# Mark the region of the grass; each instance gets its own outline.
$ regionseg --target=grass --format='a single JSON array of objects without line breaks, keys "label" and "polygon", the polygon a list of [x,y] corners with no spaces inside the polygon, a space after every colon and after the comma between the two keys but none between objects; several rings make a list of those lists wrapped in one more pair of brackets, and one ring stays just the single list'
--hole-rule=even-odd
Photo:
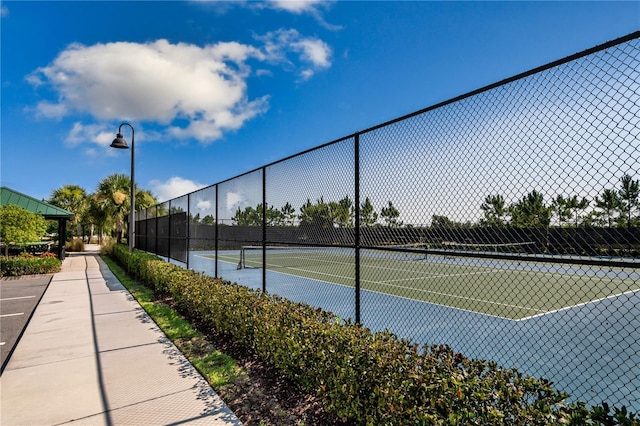
[{"label": "grass", "polygon": [[[417,255],[407,255],[390,252],[378,251],[361,256],[361,289],[517,320],[614,296],[640,289],[640,282],[627,271],[610,271],[606,268],[584,266],[567,271],[567,265],[499,260],[448,259],[441,256],[431,256],[425,260]],[[267,269],[273,272],[348,286],[354,286],[355,268],[353,255],[337,251],[267,253]],[[245,256],[245,263],[249,266],[258,268],[262,266],[261,252]],[[220,259],[237,263],[238,257],[224,258]]]},{"label": "grass", "polygon": [[171,307],[157,299],[153,291],[127,275],[125,271],[111,259],[107,257],[102,257],[110,270],[127,289],[166,335],[195,367],[213,388],[219,389],[238,380],[245,374],[233,358],[213,348],[204,335],[198,331],[183,317]]}]

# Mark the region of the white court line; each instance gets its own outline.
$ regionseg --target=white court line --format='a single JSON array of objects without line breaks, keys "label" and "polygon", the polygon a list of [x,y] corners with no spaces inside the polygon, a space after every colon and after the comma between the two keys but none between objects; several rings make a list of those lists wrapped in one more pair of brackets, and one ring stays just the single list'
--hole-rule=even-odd
[{"label": "white court line", "polygon": [[[443,278],[461,276],[466,276],[504,272],[504,269],[493,269],[486,271],[471,272],[459,274],[443,274],[383,281],[373,281],[363,279],[360,281],[375,284],[380,284],[408,290],[413,290],[425,293],[458,299],[466,300],[500,306],[511,307],[538,313],[528,317],[517,319],[511,319],[515,321],[521,321],[580,306],[598,301],[620,296],[621,295],[615,295],[605,298],[559,309],[554,311],[547,311],[524,306],[509,304],[481,299],[461,296],[445,293],[391,284],[394,282],[424,280],[436,278]],[[311,275],[320,275],[348,280],[352,280],[354,278],[344,276],[299,268],[287,267],[268,263],[267,268],[271,267],[279,267],[307,273]],[[404,270],[374,265],[365,265],[370,268],[383,269],[391,271],[400,271],[407,272]],[[341,262],[319,259],[312,259],[316,262],[338,264],[352,264],[347,262]],[[304,257],[288,256],[291,258],[309,260],[309,258]],[[290,275],[300,277],[299,275],[295,275],[278,272],[286,275]],[[456,309],[461,309],[445,305],[441,305]],[[622,294],[632,293],[636,291],[630,291]],[[323,281],[332,284],[338,284],[333,282]],[[317,279],[303,276],[302,278]],[[493,315],[480,312],[482,314],[493,316]],[[392,295],[396,297],[404,297],[402,296]],[[384,295],[389,293],[381,292]],[[550,272],[541,272],[547,274]],[[407,299],[416,300],[411,298]]]},{"label": "white court line", "polygon": [[0,299],[0,301],[18,300],[21,299],[35,298],[36,296],[34,295],[32,296],[15,297],[11,298],[4,298]]},{"label": "white court line", "polygon": [[531,311],[543,313],[545,311],[523,306],[508,304],[480,299],[444,293],[421,289],[413,288],[407,288],[407,287],[390,284],[387,286],[408,289],[425,293],[444,296],[453,298],[485,303],[489,304],[516,308],[523,309]]},{"label": "white court line", "polygon": [[[398,295],[394,295],[377,290],[369,289],[362,289],[367,292],[379,294],[384,296],[397,298],[411,301],[413,302],[424,303],[449,309],[457,310],[490,317],[513,321],[520,321],[518,320],[491,314],[484,312],[475,311],[458,307],[454,307],[431,301],[418,300],[413,298]],[[353,288],[353,286],[337,283],[316,278],[307,277],[296,274],[292,274],[281,271],[271,271],[269,272],[293,277],[299,279],[301,278],[333,285],[350,288]],[[332,275],[332,276],[349,280],[353,278],[336,275]],[[380,283],[377,281],[363,280],[361,281],[378,284]],[[318,273],[316,271],[300,270],[305,272]],[[406,288],[408,287],[396,286],[399,287]],[[439,294],[446,295],[443,292]],[[235,262],[226,262],[229,263],[236,263]],[[327,276],[331,274],[323,274]],[[538,311],[539,312],[545,312],[543,311]]]},{"label": "white court line", "polygon": [[15,316],[24,315],[24,313],[15,313],[13,314],[8,314],[0,315],[0,318]]},{"label": "white court line", "polygon": [[[406,300],[413,302],[427,304],[460,311],[506,320],[513,321],[512,319],[482,312],[456,307],[454,307],[431,301],[427,301],[419,300],[404,296],[394,295],[377,290],[367,289],[363,289],[364,292],[379,294],[383,296]],[[270,272],[300,279],[300,278],[332,285],[354,289],[354,287],[349,285],[341,284],[330,281],[320,280],[322,279],[305,277],[295,274],[291,274],[280,271],[270,271]]]},{"label": "white court line", "polygon": [[615,298],[626,295],[633,294],[640,292],[640,288],[635,290],[630,290],[626,292],[621,293],[598,299],[585,302],[575,305],[573,305],[550,311],[547,311],[540,314],[535,315],[528,317],[524,317],[515,321],[522,321],[532,319],[538,317],[544,316],[550,314],[560,312],[587,305]]},{"label": "white court line", "polygon": [[[389,282],[385,282],[366,280],[362,279],[361,281],[376,284],[380,284],[398,288],[417,291],[425,293],[465,300],[486,303],[492,305],[494,305],[517,308],[540,313],[546,312],[545,311],[528,307],[497,302],[481,299],[461,296],[445,293],[422,289],[410,288],[403,286],[391,284],[386,284]],[[288,269],[295,270],[312,274],[317,274],[331,277],[340,278],[348,280],[352,278],[339,275],[307,270],[299,268],[286,268]],[[434,278],[432,276],[424,278]],[[490,273],[489,271],[484,273]]]},{"label": "white court line", "polygon": [[[540,313],[531,316],[518,319],[499,316],[490,314],[483,312],[474,311],[433,302],[418,300],[405,296],[393,295],[378,290],[364,289],[366,291],[413,301],[430,304],[443,307],[507,320],[517,322],[528,320],[538,317],[575,308],[602,301],[640,292],[640,289],[632,290],[602,298],[585,302],[575,305],[565,307],[551,311],[547,311],[531,308],[486,301],[481,299],[468,299],[472,300],[535,311]],[[327,281],[316,278],[306,277],[295,274],[291,274],[281,271],[271,271],[271,272],[294,277],[313,280],[329,284],[352,288],[352,286]],[[323,273],[296,268],[286,268],[289,269],[295,269],[312,274],[320,274],[351,280],[354,278]],[[386,268],[382,266],[367,265],[368,267],[392,270],[398,270],[394,268]],[[461,296],[457,296],[430,291],[430,293],[446,296],[462,298]],[[408,281],[419,279],[427,279],[430,277],[423,277],[421,278],[413,278],[392,281]],[[539,273],[555,275],[555,273],[548,271],[537,271]],[[353,263],[322,261],[328,263],[348,264],[351,265]],[[377,281],[363,280],[363,282],[374,283],[381,283]],[[515,269],[514,272],[522,272],[527,273],[531,271],[523,271]],[[478,274],[483,272],[460,274],[465,275]],[[409,289],[413,288],[401,286],[395,286],[400,288]],[[498,272],[496,271],[488,271],[484,273]],[[384,283],[390,283],[391,281],[385,281]],[[418,290],[420,291],[427,292],[427,290]],[[443,275],[440,277],[445,277],[448,275]],[[200,257],[209,257],[196,255]],[[300,258],[307,260],[309,258]]]},{"label": "white court line", "polygon": [[[318,263],[327,263],[332,264],[353,266],[356,262],[347,262],[331,260],[327,260],[318,258],[308,257],[288,256],[287,259],[297,259],[305,261],[312,261]],[[361,265],[374,269],[380,269],[388,271],[408,272],[406,269],[400,269],[382,265],[378,265],[371,263],[366,263],[367,262],[361,263]]]},{"label": "white court line", "polygon": [[388,283],[404,281],[425,280],[425,279],[440,278],[454,277],[476,275],[487,274],[491,274],[499,272],[503,272],[506,270],[500,269],[495,270],[485,271],[464,273],[458,274],[446,274],[432,275],[420,277],[408,278],[392,280],[380,281],[380,283]]}]

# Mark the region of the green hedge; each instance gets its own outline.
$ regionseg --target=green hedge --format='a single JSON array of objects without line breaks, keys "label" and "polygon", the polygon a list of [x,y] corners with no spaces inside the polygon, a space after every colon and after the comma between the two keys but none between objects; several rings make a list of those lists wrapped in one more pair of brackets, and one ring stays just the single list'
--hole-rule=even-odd
[{"label": "green hedge", "polygon": [[0,257],[0,276],[14,276],[38,274],[46,274],[58,272],[61,268],[61,261],[54,257],[35,257],[31,256],[25,257],[19,256],[21,257],[12,257],[8,258]]},{"label": "green hedge", "polygon": [[513,369],[500,368],[493,362],[469,359],[445,346],[417,347],[389,332],[373,333],[362,326],[343,321],[328,312],[207,276],[164,262],[155,256],[139,252],[130,253],[125,245],[114,247],[114,256],[133,275],[157,291],[170,294],[180,310],[187,313],[201,325],[230,336],[271,362],[285,375],[304,388],[316,392],[323,400],[327,409],[352,424],[369,425],[547,425],[555,424],[640,425],[640,420],[624,409],[611,411],[608,406],[588,407],[581,403],[564,405],[567,394],[557,391],[545,380],[523,375]]}]

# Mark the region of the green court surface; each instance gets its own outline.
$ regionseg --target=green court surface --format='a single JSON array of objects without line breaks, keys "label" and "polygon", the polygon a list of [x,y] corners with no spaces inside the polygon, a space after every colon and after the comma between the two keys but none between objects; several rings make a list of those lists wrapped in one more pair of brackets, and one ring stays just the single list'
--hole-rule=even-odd
[{"label": "green court surface", "polygon": [[[448,257],[437,255],[409,254],[381,251],[364,251],[360,263],[362,289],[510,319],[518,320],[638,290],[640,283],[636,272],[609,268],[515,261]],[[352,250],[327,250],[267,251],[267,270],[293,276],[354,287],[355,275],[355,262]],[[262,253],[257,250],[244,252],[243,266],[247,268],[262,268]],[[238,263],[241,257],[237,252],[233,255],[221,255],[220,260]]]}]

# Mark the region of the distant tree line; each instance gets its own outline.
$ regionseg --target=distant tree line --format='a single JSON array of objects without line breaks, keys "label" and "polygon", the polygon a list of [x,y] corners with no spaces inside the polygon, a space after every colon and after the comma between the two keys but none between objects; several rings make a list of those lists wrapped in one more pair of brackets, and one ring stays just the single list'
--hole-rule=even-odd
[{"label": "distant tree line", "polygon": [[551,226],[552,219],[556,219],[556,225],[560,227],[625,227],[629,228],[639,226],[640,220],[638,213],[640,205],[640,183],[626,173],[620,180],[620,187],[616,189],[604,189],[601,194],[595,197],[593,208],[589,211],[591,203],[587,198],[574,195],[557,195],[550,203],[546,203],[542,194],[535,190],[529,193],[521,199],[507,206],[503,197],[499,194],[487,196],[481,206],[484,218],[480,221],[480,226],[491,226],[498,227],[509,226],[525,228],[538,228]]},{"label": "distant tree line", "polygon": [[[446,216],[434,214],[431,218],[430,228],[512,227],[520,228],[577,227],[640,227],[640,182],[626,173],[620,180],[620,187],[604,189],[591,203],[586,197],[559,194],[548,202],[540,191],[534,190],[509,205],[501,194],[494,194],[486,196],[480,207],[483,216],[478,223],[466,222],[457,222]],[[266,225],[272,227],[294,226],[324,228],[354,228],[356,211],[353,200],[347,196],[337,201],[325,201],[323,197],[313,202],[309,199],[299,208],[299,214],[289,202],[279,209],[269,205],[265,211]],[[410,224],[404,224],[400,219],[401,213],[390,200],[377,212],[368,196],[360,205],[360,227],[381,227],[396,228],[417,226]],[[237,208],[231,220],[235,226],[262,226],[264,205],[261,203],[254,207]],[[209,215],[200,218],[199,214],[191,219],[196,223],[215,225],[215,216]]]},{"label": "distant tree line", "polygon": [[[318,228],[353,228],[355,224],[356,209],[351,198],[346,196],[336,202],[325,202],[323,197],[313,202],[309,199],[299,208],[299,215],[294,208],[288,201],[282,208],[277,209],[273,206],[268,207],[265,214],[267,226],[312,226]],[[360,224],[364,227],[382,226],[393,227],[400,227],[404,224],[398,220],[400,214],[391,201],[377,213],[368,197],[360,205]],[[264,205],[260,203],[254,208],[250,206],[243,209],[238,208],[231,220],[235,226],[262,226]]]}]

